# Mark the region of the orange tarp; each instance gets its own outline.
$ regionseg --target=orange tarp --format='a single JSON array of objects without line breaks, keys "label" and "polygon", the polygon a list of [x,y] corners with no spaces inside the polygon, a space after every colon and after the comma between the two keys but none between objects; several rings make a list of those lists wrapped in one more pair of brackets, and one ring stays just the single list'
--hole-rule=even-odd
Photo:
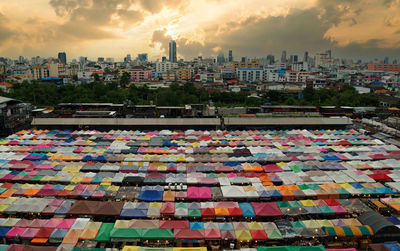
[{"label": "orange tarp", "polygon": [[229,210],[226,208],[215,208],[215,215],[218,216],[230,216]]},{"label": "orange tarp", "polygon": [[65,236],[62,243],[65,244],[76,244],[78,241],[80,237],[83,232],[83,230],[71,229],[70,229]]}]

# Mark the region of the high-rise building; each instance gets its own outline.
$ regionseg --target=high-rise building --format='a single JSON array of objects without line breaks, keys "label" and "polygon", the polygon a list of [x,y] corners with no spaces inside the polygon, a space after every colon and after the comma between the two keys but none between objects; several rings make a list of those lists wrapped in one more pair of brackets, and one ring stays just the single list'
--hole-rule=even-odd
[{"label": "high-rise building", "polygon": [[228,62],[231,63],[233,62],[233,55],[232,50],[229,50],[229,53]]},{"label": "high-rise building", "polygon": [[384,59],[384,64],[389,64],[389,57],[386,56]]},{"label": "high-rise building", "polygon": [[65,65],[67,64],[67,62],[66,53],[64,52],[59,52],[58,55],[58,60],[59,58],[61,62]]},{"label": "high-rise building", "polygon": [[48,63],[48,76],[51,77],[61,77],[59,76],[66,73],[66,71],[65,64],[59,59],[53,59],[55,60],[50,60]]},{"label": "high-rise building", "polygon": [[141,53],[143,54],[138,54],[137,59],[137,60],[142,61],[144,62],[148,60],[148,54],[146,53]]},{"label": "high-rise building", "polygon": [[284,51],[286,50],[282,51],[281,59],[281,63],[286,63],[287,61],[286,55],[286,51]]},{"label": "high-rise building", "polygon": [[329,49],[330,50],[326,50],[326,54],[327,54],[329,59],[333,58],[332,57],[332,51]]},{"label": "high-rise building", "polygon": [[167,59],[164,55],[162,58],[162,62],[166,62],[167,60]]},{"label": "high-rise building", "polygon": [[305,51],[303,59],[303,62],[308,62],[309,60],[309,58],[308,51]]},{"label": "high-rise building", "polygon": [[82,67],[83,66],[87,63],[87,57],[82,57],[82,55],[79,59],[79,61]]},{"label": "high-rise building", "polygon": [[295,55],[293,57],[293,63],[299,62],[298,61],[298,57],[299,56]]},{"label": "high-rise building", "polygon": [[241,60],[242,63],[246,63],[246,57],[242,57]]},{"label": "high-rise building", "polygon": [[177,61],[177,57],[176,44],[177,43],[173,40],[169,42],[169,61],[172,62],[176,63]]},{"label": "high-rise building", "polygon": [[272,54],[268,54],[270,55],[267,55],[267,64],[270,65],[274,64],[275,62],[275,58]]},{"label": "high-rise building", "polygon": [[104,57],[98,57],[98,60],[96,61],[100,62],[104,62]]},{"label": "high-rise building", "polygon": [[219,64],[223,64],[225,63],[225,59],[224,54],[222,51],[220,51],[217,57],[217,63]]}]

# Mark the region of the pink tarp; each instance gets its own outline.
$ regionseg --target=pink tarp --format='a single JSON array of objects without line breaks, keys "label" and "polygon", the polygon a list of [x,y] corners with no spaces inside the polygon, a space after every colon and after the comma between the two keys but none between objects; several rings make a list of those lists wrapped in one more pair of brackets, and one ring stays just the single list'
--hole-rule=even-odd
[{"label": "pink tarp", "polygon": [[281,211],[275,202],[269,202],[265,203],[257,202],[252,202],[251,204],[253,208],[256,215],[257,216],[262,216],[260,217],[267,216],[283,216],[282,212]]},{"label": "pink tarp", "polygon": [[21,234],[27,229],[25,228],[18,227],[14,227],[10,229],[5,236],[7,238],[15,238],[21,236]]},{"label": "pink tarp", "polygon": [[187,192],[187,198],[190,199],[211,199],[211,192],[209,187],[188,187]]},{"label": "pink tarp", "polygon": [[189,227],[189,221],[181,220],[160,220],[159,223],[159,228],[162,229],[188,229]]}]

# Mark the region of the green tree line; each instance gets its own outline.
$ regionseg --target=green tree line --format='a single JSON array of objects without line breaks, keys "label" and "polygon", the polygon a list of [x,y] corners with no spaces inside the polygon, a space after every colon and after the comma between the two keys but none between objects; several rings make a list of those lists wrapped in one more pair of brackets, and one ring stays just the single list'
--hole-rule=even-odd
[{"label": "green tree line", "polygon": [[348,85],[344,87],[341,91],[337,91],[330,89],[317,89],[307,88],[302,91],[301,95],[295,94],[283,93],[271,90],[265,93],[260,97],[256,97],[250,96],[250,91],[232,92],[209,92],[205,89],[196,87],[193,83],[187,83],[183,85],[171,84],[169,88],[150,89],[146,86],[142,87],[137,87],[134,85],[127,87],[124,79],[122,83],[105,83],[98,81],[81,85],[67,84],[58,86],[52,83],[41,83],[37,81],[25,81],[22,83],[13,83],[13,88],[7,93],[0,89],[0,95],[18,99],[39,106],[53,106],[59,103],[74,103],[93,102],[122,103],[127,100],[130,100],[131,104],[149,104],[151,103],[162,106],[182,106],[186,104],[207,103],[212,100],[216,106],[259,106],[268,103],[275,105],[310,105],[321,106],[325,105],[340,106],[377,106],[379,103],[374,94],[358,94],[354,88]]}]

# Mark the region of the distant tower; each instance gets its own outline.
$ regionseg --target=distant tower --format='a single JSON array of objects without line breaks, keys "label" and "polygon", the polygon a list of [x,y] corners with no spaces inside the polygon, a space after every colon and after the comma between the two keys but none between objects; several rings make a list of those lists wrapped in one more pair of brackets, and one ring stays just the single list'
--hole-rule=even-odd
[{"label": "distant tower", "polygon": [[58,60],[59,58],[61,62],[65,65],[67,64],[67,62],[66,53],[64,52],[59,52],[58,55]]},{"label": "distant tower", "polygon": [[270,66],[271,65],[275,63],[275,59],[273,55],[271,54],[270,53],[267,57],[267,62]]},{"label": "distant tower", "polygon": [[308,51],[307,51],[304,53],[303,62],[308,62],[309,60],[309,58]]},{"label": "distant tower", "polygon": [[176,44],[177,43],[173,40],[169,42],[169,61],[172,62],[176,63],[177,61],[177,57]]},{"label": "distant tower", "polygon": [[389,64],[389,58],[386,56],[384,59],[384,64]]},{"label": "distant tower", "polygon": [[299,56],[295,55],[293,57],[293,63],[299,62],[298,61],[298,57]]},{"label": "distant tower", "polygon": [[141,53],[143,54],[138,54],[138,55],[137,59],[140,61],[143,61],[144,62],[148,60],[148,54],[146,53]]},{"label": "distant tower", "polygon": [[224,54],[222,51],[220,51],[217,57],[217,60],[218,64],[224,64],[225,63],[225,59]]},{"label": "distant tower", "polygon": [[332,57],[332,50],[326,50],[326,54],[328,54],[328,59],[331,59]]},{"label": "distant tower", "polygon": [[228,62],[231,62],[229,63],[233,62],[233,55],[232,50],[229,50],[229,53]]},{"label": "distant tower", "polygon": [[245,63],[246,61],[246,57],[242,57],[241,60],[242,63]]},{"label": "distant tower", "polygon": [[283,52],[282,50],[281,63],[286,63],[287,61],[286,55],[286,51],[284,50]]}]

